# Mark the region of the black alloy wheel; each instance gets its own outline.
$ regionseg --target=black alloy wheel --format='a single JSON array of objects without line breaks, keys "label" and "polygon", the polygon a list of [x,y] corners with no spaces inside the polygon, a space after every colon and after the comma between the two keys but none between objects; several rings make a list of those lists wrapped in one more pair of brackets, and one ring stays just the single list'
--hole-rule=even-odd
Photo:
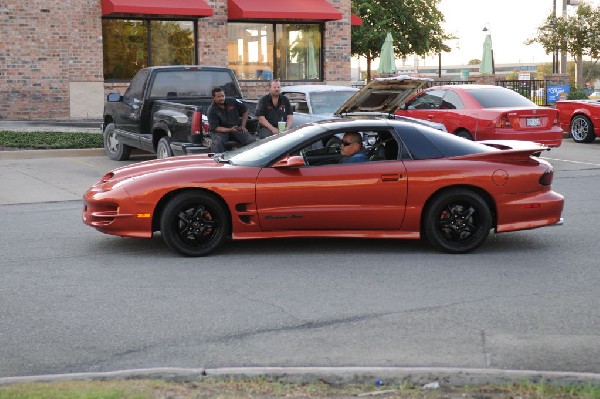
[{"label": "black alloy wheel", "polygon": [[457,254],[470,252],[482,245],[488,236],[492,225],[492,216],[488,205],[481,196],[467,189],[452,189],[440,194],[433,199],[424,212],[423,222],[425,235],[434,247],[448,253]]},{"label": "black alloy wheel", "polygon": [[213,195],[199,191],[187,191],[176,195],[165,207],[161,217],[160,225],[163,238],[170,249],[185,256],[204,256],[216,250],[226,239],[229,235],[230,226],[228,213],[223,205]]}]

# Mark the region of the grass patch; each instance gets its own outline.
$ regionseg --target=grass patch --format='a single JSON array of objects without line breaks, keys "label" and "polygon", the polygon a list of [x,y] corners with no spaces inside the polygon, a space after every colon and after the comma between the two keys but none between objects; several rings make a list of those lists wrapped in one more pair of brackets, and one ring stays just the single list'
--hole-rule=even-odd
[{"label": "grass patch", "polygon": [[372,397],[412,399],[476,399],[505,399],[510,398],[533,399],[600,399],[600,388],[592,386],[555,386],[544,384],[523,383],[498,386],[464,387],[442,387],[434,390],[411,386],[407,384],[383,386],[350,384],[336,386],[321,382],[317,382],[305,384],[270,381],[263,378],[238,379],[208,378],[202,381],[181,383],[158,380],[132,380],[86,381],[43,383],[26,383],[0,386],[0,399],[44,399],[48,398],[73,399],[145,399],[168,398],[188,399],[197,398],[340,398]]},{"label": "grass patch", "polygon": [[56,132],[34,131],[28,132],[0,131],[0,149],[70,149],[93,148],[103,148],[103,138],[102,134],[96,133],[74,132]]}]

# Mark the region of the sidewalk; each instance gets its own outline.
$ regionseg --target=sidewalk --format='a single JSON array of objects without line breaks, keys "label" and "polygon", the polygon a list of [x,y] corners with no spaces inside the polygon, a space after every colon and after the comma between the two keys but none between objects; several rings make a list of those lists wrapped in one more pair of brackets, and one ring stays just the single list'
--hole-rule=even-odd
[{"label": "sidewalk", "polygon": [[96,132],[101,133],[101,127],[102,119],[54,120],[41,120],[25,121],[3,120],[0,119],[0,131],[4,130],[17,131],[60,131],[67,132],[71,131],[84,132]]}]

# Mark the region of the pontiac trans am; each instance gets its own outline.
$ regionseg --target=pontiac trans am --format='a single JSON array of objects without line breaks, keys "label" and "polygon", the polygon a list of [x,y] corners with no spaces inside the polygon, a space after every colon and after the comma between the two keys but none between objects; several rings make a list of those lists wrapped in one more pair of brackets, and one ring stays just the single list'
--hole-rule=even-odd
[{"label": "pontiac trans am", "polygon": [[[119,236],[151,238],[158,231],[169,248],[185,256],[202,256],[213,252],[228,240],[305,237],[343,237],[427,240],[437,249],[450,253],[464,253],[472,251],[484,244],[491,231],[500,233],[562,224],[563,196],[552,190],[553,170],[552,165],[538,156],[549,147],[532,142],[508,141],[475,142],[418,124],[394,119],[373,117],[356,119],[342,118],[307,124],[230,152],[184,156],[148,161],[118,168],[106,174],[84,194],[83,223],[105,233]],[[364,150],[369,160],[361,163],[340,163],[341,155],[337,146],[325,146],[330,138],[345,132],[359,132],[365,139]]]}]

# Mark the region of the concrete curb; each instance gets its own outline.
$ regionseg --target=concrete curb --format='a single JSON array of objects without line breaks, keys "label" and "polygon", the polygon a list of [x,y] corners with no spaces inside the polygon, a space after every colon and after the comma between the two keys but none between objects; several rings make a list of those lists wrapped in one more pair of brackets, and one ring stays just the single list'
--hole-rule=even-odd
[{"label": "concrete curb", "polygon": [[0,160],[30,159],[52,158],[65,157],[99,156],[103,156],[107,154],[103,148],[93,148],[91,149],[67,149],[45,150],[16,150],[0,151]]},{"label": "concrete curb", "polygon": [[331,384],[346,384],[350,383],[369,384],[379,379],[385,384],[394,384],[409,383],[417,386],[437,381],[441,386],[477,386],[489,384],[504,384],[528,382],[560,386],[573,385],[587,385],[600,386],[600,374],[595,373],[522,370],[407,367],[248,367],[234,368],[195,369],[191,368],[161,368],[137,369],[102,372],[44,375],[0,378],[0,385],[34,382],[84,381],[89,380],[158,379],[180,382],[191,381],[199,381],[209,377],[244,379],[262,377],[271,381],[302,383],[321,381]]}]

